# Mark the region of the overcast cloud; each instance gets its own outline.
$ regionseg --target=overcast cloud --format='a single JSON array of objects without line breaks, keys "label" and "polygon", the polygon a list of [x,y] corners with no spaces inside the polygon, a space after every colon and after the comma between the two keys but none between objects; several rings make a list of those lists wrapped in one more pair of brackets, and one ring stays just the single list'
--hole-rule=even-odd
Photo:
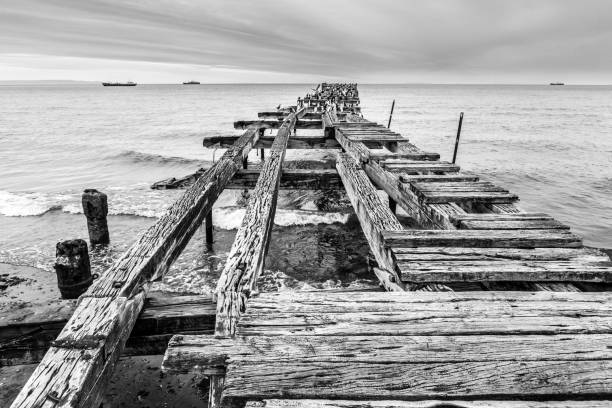
[{"label": "overcast cloud", "polygon": [[577,83],[612,83],[612,0],[350,0],[268,1],[140,0],[0,0],[0,80],[27,79],[132,80],[142,82],[174,82],[192,78],[205,82],[312,82],[341,79],[364,82],[465,82],[524,83],[562,81]]}]

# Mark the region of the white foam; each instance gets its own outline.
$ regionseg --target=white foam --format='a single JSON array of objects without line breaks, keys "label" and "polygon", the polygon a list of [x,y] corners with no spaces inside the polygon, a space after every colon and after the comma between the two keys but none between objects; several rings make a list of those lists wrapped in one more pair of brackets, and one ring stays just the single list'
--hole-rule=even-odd
[{"label": "white foam", "polygon": [[22,193],[18,194],[4,191],[0,191],[0,214],[10,217],[29,216],[34,216],[41,215],[51,210],[62,208],[60,204],[52,198],[40,193]]},{"label": "white foam", "polygon": [[[337,212],[328,212],[288,209],[277,209],[274,220],[275,224],[281,226],[320,224],[347,223],[350,214]],[[237,229],[240,227],[246,211],[243,207],[232,206],[216,208],[213,211],[213,221],[214,225],[220,228],[228,230]]]}]

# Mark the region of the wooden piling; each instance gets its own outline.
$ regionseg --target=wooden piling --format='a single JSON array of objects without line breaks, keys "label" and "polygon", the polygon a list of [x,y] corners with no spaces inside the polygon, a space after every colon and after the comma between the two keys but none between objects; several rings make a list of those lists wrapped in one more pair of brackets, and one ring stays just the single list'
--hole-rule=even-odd
[{"label": "wooden piling", "polygon": [[95,189],[86,189],[82,196],[82,204],[84,213],[87,219],[87,223],[90,241],[91,246],[109,244],[110,241],[107,220],[108,208],[107,199],[107,195]]},{"label": "wooden piling", "polygon": [[58,287],[63,298],[68,299],[75,299],[85,292],[91,284],[93,280],[91,272],[89,255],[88,254],[87,243],[81,239],[77,239],[58,242],[56,246],[56,262],[54,266],[58,280]]}]

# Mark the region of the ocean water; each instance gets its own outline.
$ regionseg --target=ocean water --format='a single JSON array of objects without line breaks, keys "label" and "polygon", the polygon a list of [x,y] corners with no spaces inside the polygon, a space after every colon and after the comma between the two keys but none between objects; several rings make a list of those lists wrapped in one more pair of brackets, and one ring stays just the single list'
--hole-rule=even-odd
[{"label": "ocean water", "polygon": [[[131,88],[106,88],[99,85],[64,85],[0,85],[0,262],[34,266],[53,272],[55,245],[59,240],[88,237],[79,197],[84,188],[96,188],[109,194],[111,246],[107,251],[93,253],[94,268],[101,272],[178,197],[181,191],[149,189],[153,182],[190,173],[220,157],[222,152],[202,148],[203,135],[241,134],[231,126],[234,120],[256,118],[257,112],[295,103],[295,98],[309,92],[313,85],[141,85]],[[518,193],[524,210],[550,213],[583,236],[587,245],[612,248],[612,86],[541,86],[359,85],[363,113],[368,119],[386,123],[392,99],[397,100],[391,127],[425,150],[439,152],[446,159],[451,159],[459,111],[465,112],[458,162],[463,168]],[[321,211],[317,205],[322,193],[288,192],[281,194],[262,286],[266,289],[376,285],[364,266],[368,247],[351,210],[342,200],[332,211]],[[221,196],[214,209],[215,243],[212,251],[205,250],[203,231],[198,231],[169,274],[159,283],[160,289],[204,293],[212,290],[245,209],[241,191],[227,191]],[[294,161],[320,158],[312,151],[291,151],[286,159]],[[256,151],[249,159],[257,163]]]}]

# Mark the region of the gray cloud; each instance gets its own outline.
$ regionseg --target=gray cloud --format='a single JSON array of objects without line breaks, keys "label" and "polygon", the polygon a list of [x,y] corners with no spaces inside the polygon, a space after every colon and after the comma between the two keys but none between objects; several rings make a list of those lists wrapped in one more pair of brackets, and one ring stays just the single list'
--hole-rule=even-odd
[{"label": "gray cloud", "polygon": [[253,1],[83,0],[0,0],[0,61],[3,54],[22,54],[181,64],[280,73],[297,81],[314,77],[355,79],[381,82],[390,81],[485,81],[535,81],[568,77],[581,82],[612,81],[612,3],[608,0],[480,0],[378,1],[344,0],[277,1],[263,0]]}]

